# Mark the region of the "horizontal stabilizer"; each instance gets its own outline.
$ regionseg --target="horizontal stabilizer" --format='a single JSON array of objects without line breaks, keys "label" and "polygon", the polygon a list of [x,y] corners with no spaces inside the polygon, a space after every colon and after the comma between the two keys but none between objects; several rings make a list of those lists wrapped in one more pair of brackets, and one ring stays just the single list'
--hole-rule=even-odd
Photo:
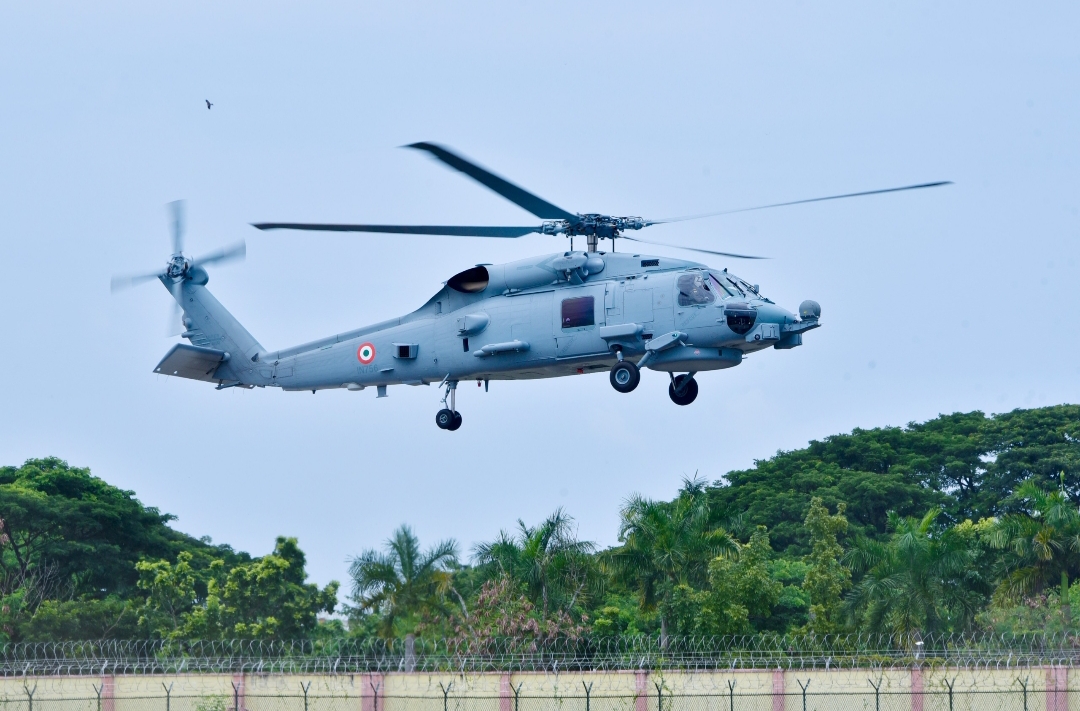
[{"label": "horizontal stabilizer", "polygon": [[155,368],[153,372],[167,375],[203,381],[212,382],[216,379],[212,376],[223,361],[228,360],[228,353],[220,350],[183,344],[176,344]]}]

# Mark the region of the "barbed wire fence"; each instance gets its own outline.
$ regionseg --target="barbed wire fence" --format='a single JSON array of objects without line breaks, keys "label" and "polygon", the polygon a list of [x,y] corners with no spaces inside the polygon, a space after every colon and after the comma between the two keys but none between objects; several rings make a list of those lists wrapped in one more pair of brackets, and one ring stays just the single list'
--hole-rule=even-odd
[{"label": "barbed wire fence", "polygon": [[1068,634],[995,635],[979,634],[921,636],[845,634],[841,635],[764,635],[667,638],[663,643],[657,636],[592,637],[556,639],[497,638],[477,640],[404,639],[256,640],[183,641],[167,640],[18,643],[0,645],[0,677],[258,673],[262,674],[341,674],[405,672],[446,673],[666,670],[700,671],[772,669],[879,669],[944,666],[971,669],[1015,669],[1042,666],[1080,667],[1080,636]]}]

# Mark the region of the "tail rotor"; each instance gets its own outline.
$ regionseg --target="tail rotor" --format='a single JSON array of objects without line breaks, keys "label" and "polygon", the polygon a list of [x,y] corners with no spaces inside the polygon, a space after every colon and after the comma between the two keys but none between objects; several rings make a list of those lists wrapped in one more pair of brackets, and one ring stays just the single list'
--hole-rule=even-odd
[{"label": "tail rotor", "polygon": [[167,204],[171,215],[171,227],[173,252],[163,269],[133,275],[115,276],[111,279],[111,289],[113,293],[130,288],[154,279],[162,281],[172,294],[174,302],[173,312],[169,320],[168,335],[173,336],[180,334],[183,330],[181,315],[182,286],[184,282],[199,277],[201,283],[205,283],[206,275],[203,269],[206,265],[243,259],[246,255],[246,244],[242,241],[236,244],[219,249],[197,258],[190,258],[183,253],[185,230],[185,203],[182,199]]}]

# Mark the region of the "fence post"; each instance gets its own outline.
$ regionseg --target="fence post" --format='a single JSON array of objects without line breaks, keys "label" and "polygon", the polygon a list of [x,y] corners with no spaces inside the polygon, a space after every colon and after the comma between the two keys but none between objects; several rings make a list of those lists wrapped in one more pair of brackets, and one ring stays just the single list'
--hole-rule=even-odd
[{"label": "fence post", "polygon": [[875,711],[880,711],[880,692],[881,678],[876,686],[873,681],[868,678],[868,681],[875,691]]},{"label": "fence post", "polygon": [[234,690],[234,702],[233,711],[241,711],[239,704],[239,690],[240,688],[238,684],[234,682],[231,682],[232,686]]},{"label": "fence post", "polygon": [[161,684],[165,690],[166,694],[166,711],[171,711],[171,690],[174,684],[170,683],[167,687],[164,683]]},{"label": "fence post", "polygon": [[949,711],[953,711],[954,707],[954,703],[953,686],[955,679],[951,682],[947,678],[943,680],[948,688],[949,702]]},{"label": "fence post", "polygon": [[92,684],[97,696],[96,705],[96,711],[101,711],[101,695],[104,688],[104,682],[100,688],[97,684]]},{"label": "fence post", "polygon": [[514,694],[514,711],[518,711],[519,697],[520,691],[523,685],[523,682],[519,682],[517,687],[510,686]]},{"label": "fence post", "polygon": [[730,680],[727,682],[729,689],[729,711],[733,711],[733,691],[737,683],[737,680]]},{"label": "fence post", "polygon": [[807,690],[811,682],[809,678],[804,686],[800,680],[796,679],[801,689],[802,695],[802,707],[803,711],[806,711],[807,706],[806,701],[806,696]]},{"label": "fence post", "polygon": [[582,680],[582,684],[585,690],[586,698],[586,711],[591,711],[591,692],[592,682],[587,684]]},{"label": "fence post", "polygon": [[439,682],[439,685],[443,692],[444,700],[444,711],[448,711],[448,695],[453,686],[453,681],[447,686],[443,686],[442,682]]},{"label": "fence post", "polygon": [[[378,693],[381,688],[381,680],[379,684],[371,683],[369,680],[369,685],[372,689],[373,693],[373,711],[378,711]],[[305,711],[307,711],[306,704],[306,693],[305,696]]]},{"label": "fence post", "polygon": [[[1027,711],[1027,680],[1021,680],[1020,676],[1017,676],[1016,681],[1018,683],[1020,683],[1020,687],[1024,690],[1024,711]],[[31,708],[30,711],[34,711]]]},{"label": "fence post", "polygon": [[661,683],[654,682],[654,686],[656,687],[658,695],[658,711],[663,711],[662,700],[662,688],[663,681],[659,682]]},{"label": "fence post", "polygon": [[300,686],[303,692],[304,700],[304,711],[308,711],[308,693],[310,688],[311,682],[309,681],[306,685],[301,682]]},{"label": "fence post", "polygon": [[37,687],[37,683],[36,680],[33,689],[30,689],[24,681],[24,689],[28,697],[28,711],[33,711],[33,697]]}]

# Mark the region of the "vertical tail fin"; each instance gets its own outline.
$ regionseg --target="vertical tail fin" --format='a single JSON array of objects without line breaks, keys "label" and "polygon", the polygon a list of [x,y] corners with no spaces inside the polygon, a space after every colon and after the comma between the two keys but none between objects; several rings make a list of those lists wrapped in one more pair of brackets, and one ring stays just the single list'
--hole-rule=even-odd
[{"label": "vertical tail fin", "polygon": [[[261,345],[213,295],[201,284],[191,280],[184,280],[180,289],[170,290],[184,312],[183,321],[186,330],[181,335],[195,345],[230,352],[232,363],[258,360],[258,355],[266,350]],[[162,277],[162,281],[168,289],[167,278]]]}]

